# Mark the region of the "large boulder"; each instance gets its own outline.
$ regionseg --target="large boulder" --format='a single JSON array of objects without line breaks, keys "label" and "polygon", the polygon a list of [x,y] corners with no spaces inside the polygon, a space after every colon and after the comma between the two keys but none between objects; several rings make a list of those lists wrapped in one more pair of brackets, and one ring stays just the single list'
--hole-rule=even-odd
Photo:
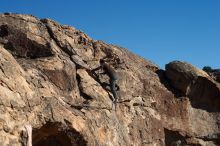
[{"label": "large boulder", "polygon": [[212,79],[207,73],[185,62],[175,61],[172,62],[166,65],[166,76],[170,81],[170,82],[173,87],[181,92],[183,96],[187,96],[190,98],[192,106],[210,111],[220,111],[220,84],[219,84]]}]

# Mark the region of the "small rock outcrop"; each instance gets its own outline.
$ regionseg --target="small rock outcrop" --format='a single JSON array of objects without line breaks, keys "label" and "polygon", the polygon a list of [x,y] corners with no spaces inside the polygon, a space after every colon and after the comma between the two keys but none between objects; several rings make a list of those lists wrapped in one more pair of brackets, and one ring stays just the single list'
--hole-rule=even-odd
[{"label": "small rock outcrop", "polygon": [[[130,52],[124,48],[94,40],[82,32],[72,27],[65,25],[61,25],[54,21],[49,19],[39,19],[31,15],[11,14],[8,13],[0,15],[0,145],[20,146],[25,145],[26,140],[24,135],[24,125],[31,125],[33,129],[32,134],[32,142],[33,146],[73,146],[77,145],[86,146],[157,146],[186,145],[215,146],[220,145],[220,84],[211,78],[207,73],[184,62],[175,61],[168,64],[165,71],[161,70],[154,64]],[[97,77],[90,71],[100,65],[99,60],[104,58],[113,65],[119,76],[117,84],[120,88],[117,92],[120,98],[115,108],[112,109],[112,94],[110,89],[108,76],[97,71]]]}]

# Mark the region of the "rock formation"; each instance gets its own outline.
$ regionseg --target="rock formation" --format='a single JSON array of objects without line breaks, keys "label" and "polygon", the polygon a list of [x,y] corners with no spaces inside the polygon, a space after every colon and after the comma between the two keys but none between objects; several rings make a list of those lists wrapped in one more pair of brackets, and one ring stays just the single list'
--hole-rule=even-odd
[{"label": "rock formation", "polygon": [[[123,48],[117,46],[94,40],[82,32],[72,27],[65,25],[61,25],[49,19],[39,19],[30,15],[10,14],[0,14],[0,145],[4,146],[8,145],[13,146],[25,146],[27,139],[24,128],[27,125],[31,125],[33,129],[32,134],[32,140],[33,146],[138,146],[161,146],[182,145],[215,146],[220,145],[220,84],[211,78],[209,75],[187,63],[175,61],[166,65],[166,70],[161,70],[154,64],[134,54]],[[91,70],[99,66],[99,59],[105,58],[114,66],[120,77],[117,83],[120,88],[117,92],[120,97],[115,109],[112,109],[112,95],[109,88],[108,76],[98,73],[98,78],[91,73]]]}]

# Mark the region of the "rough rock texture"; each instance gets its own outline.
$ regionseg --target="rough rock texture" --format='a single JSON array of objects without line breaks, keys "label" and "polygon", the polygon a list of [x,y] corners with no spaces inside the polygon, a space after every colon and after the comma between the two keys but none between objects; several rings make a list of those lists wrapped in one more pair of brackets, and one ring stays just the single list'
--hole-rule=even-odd
[{"label": "rough rock texture", "polygon": [[[77,145],[100,146],[158,146],[183,145],[214,146],[220,145],[220,84],[215,81],[204,72],[184,62],[172,62],[167,65],[165,71],[159,70],[157,66],[132,53],[125,49],[117,46],[107,44],[103,42],[94,40],[75,28],[60,24],[48,19],[39,20],[39,19],[29,15],[9,14],[2,14],[0,17],[0,145],[4,146],[8,145],[15,146],[25,145],[25,139],[23,135],[24,126],[28,124],[32,125],[33,129],[33,146],[73,146]],[[117,83],[120,88],[117,92],[120,97],[115,109],[112,106],[112,95],[109,88],[108,76],[98,73],[98,77],[94,76],[90,70],[99,66],[99,59],[105,58],[111,63],[118,73],[120,78]]]}]

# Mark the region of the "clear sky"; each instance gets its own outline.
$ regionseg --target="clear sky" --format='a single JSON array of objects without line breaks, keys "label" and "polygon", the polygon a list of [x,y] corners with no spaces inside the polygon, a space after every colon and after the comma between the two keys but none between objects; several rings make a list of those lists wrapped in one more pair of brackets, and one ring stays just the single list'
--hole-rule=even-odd
[{"label": "clear sky", "polygon": [[131,51],[157,64],[162,68],[168,63],[173,60],[177,60],[186,61],[200,68],[206,65],[212,66],[214,68],[220,68],[219,60],[220,62],[220,0],[1,0],[0,5],[0,12],[12,12],[30,14],[34,15],[40,18],[50,18],[62,24],[67,24],[79,29],[87,34],[95,40],[102,40],[108,43],[115,44],[127,48]]}]

